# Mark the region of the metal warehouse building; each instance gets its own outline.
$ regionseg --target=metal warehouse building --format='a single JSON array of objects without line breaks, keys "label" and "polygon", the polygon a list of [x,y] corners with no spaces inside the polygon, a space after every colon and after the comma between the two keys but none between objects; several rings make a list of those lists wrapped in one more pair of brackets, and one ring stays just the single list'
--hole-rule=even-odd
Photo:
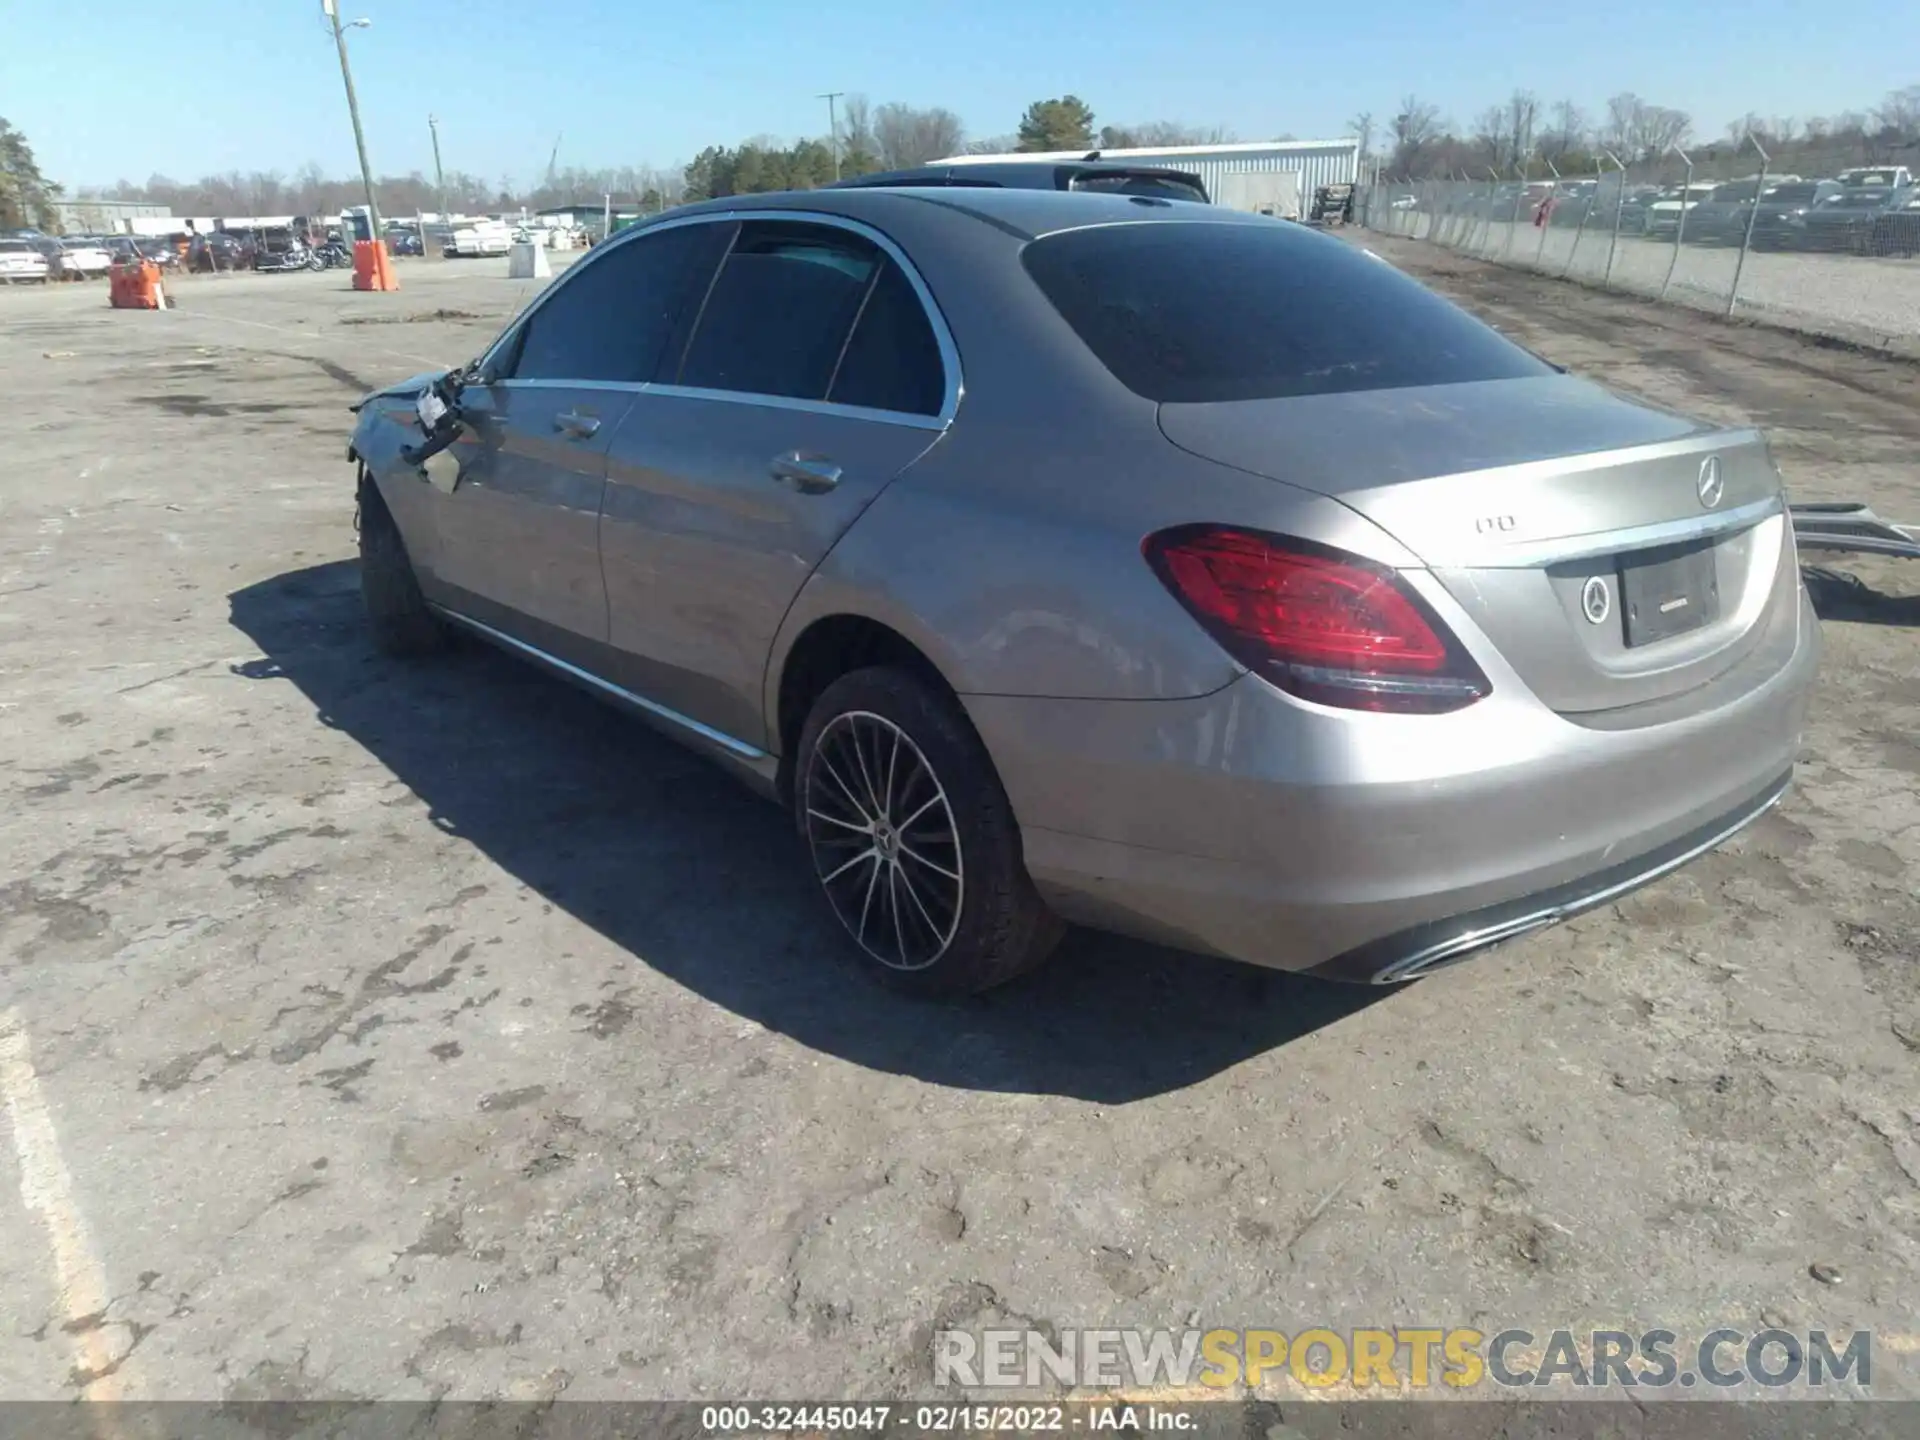
[{"label": "metal warehouse building", "polygon": [[[1159,166],[1197,174],[1216,203],[1244,209],[1269,209],[1298,219],[1320,185],[1358,182],[1360,141],[1350,138],[1331,140],[1257,142],[1202,146],[1129,148],[1098,151],[1100,159]],[[1071,161],[1086,158],[1087,151],[954,156],[934,163],[955,165],[1000,161]]]}]

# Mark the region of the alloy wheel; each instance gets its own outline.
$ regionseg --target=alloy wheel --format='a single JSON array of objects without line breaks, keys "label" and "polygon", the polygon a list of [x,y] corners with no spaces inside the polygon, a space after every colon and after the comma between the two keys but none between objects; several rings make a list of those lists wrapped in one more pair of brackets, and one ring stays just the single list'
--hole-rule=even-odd
[{"label": "alloy wheel", "polygon": [[898,725],[870,711],[851,711],[835,716],[818,735],[806,772],[805,795],[806,832],[819,881],[845,928],[871,957],[890,968],[912,972],[935,964],[947,950],[959,925],[965,894],[965,868],[954,815],[943,787],[922,751]]}]

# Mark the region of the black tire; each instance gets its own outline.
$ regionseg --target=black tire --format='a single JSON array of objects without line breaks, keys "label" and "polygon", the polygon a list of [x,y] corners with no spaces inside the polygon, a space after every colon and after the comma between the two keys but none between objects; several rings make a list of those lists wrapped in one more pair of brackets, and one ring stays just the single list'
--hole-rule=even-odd
[{"label": "black tire", "polygon": [[398,657],[414,657],[433,653],[445,648],[448,638],[446,627],[426,604],[398,527],[373,481],[363,473],[360,486],[359,532],[362,594],[375,645],[382,653]]},{"label": "black tire", "polygon": [[[1044,961],[1066,929],[1041,899],[1024,867],[1019,829],[990,757],[957,703],[927,682],[899,668],[868,668],[842,676],[818,698],[803,728],[793,776],[794,813],[822,894],[871,972],[893,987],[921,995],[954,996],[978,993],[1010,981]],[[915,781],[915,765],[923,766],[928,785]],[[895,836],[888,822],[908,821]]]}]

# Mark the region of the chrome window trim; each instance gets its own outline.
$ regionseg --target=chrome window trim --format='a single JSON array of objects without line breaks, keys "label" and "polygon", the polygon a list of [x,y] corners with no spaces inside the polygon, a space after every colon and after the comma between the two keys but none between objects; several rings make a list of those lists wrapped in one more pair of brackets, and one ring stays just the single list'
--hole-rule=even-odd
[{"label": "chrome window trim", "polygon": [[[958,350],[945,316],[917,268],[891,238],[863,221],[826,212],[767,208],[717,211],[660,220],[628,231],[610,245],[617,247],[666,230],[690,225],[790,221],[818,224],[856,234],[877,246],[898,265],[912,287],[933,330],[943,369],[942,405],[936,416],[749,392],[635,382],[500,379],[494,384],[549,388],[595,388],[687,398],[723,400],[941,430],[951,424],[966,390]],[[545,290],[489,347],[478,364],[483,371],[509,342],[586,265],[598,259],[591,251]]]},{"label": "chrome window trim", "polygon": [[711,401],[834,416],[936,432],[944,430],[951,422],[950,418],[837,403],[749,392],[671,385],[654,385],[641,388],[644,394],[669,398]]},{"label": "chrome window trim", "polygon": [[445,606],[434,605],[436,613],[492,641],[575,678],[596,689],[711,742],[743,760],[756,761],[770,758],[767,752],[616,684],[486,624]]}]

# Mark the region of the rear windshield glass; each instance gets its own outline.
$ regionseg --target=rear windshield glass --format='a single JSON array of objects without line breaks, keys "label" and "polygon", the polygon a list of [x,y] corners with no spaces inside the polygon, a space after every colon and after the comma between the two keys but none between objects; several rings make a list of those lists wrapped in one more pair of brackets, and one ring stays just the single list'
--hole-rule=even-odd
[{"label": "rear windshield glass", "polygon": [[1146,196],[1208,203],[1208,198],[1203,189],[1192,183],[1171,175],[1109,174],[1082,174],[1073,178],[1070,188],[1074,190]]},{"label": "rear windshield glass", "polygon": [[1776,201],[1801,201],[1815,198],[1820,191],[1816,183],[1795,183],[1769,187],[1764,193],[1764,198]]},{"label": "rear windshield glass", "polygon": [[1142,397],[1165,403],[1215,402],[1366,391],[1550,375],[1551,367],[1387,264],[1353,246],[1277,221],[1261,224],[1140,223],[1068,231],[1031,242],[1022,254],[1027,270],[1054,307],[1116,378]]}]

